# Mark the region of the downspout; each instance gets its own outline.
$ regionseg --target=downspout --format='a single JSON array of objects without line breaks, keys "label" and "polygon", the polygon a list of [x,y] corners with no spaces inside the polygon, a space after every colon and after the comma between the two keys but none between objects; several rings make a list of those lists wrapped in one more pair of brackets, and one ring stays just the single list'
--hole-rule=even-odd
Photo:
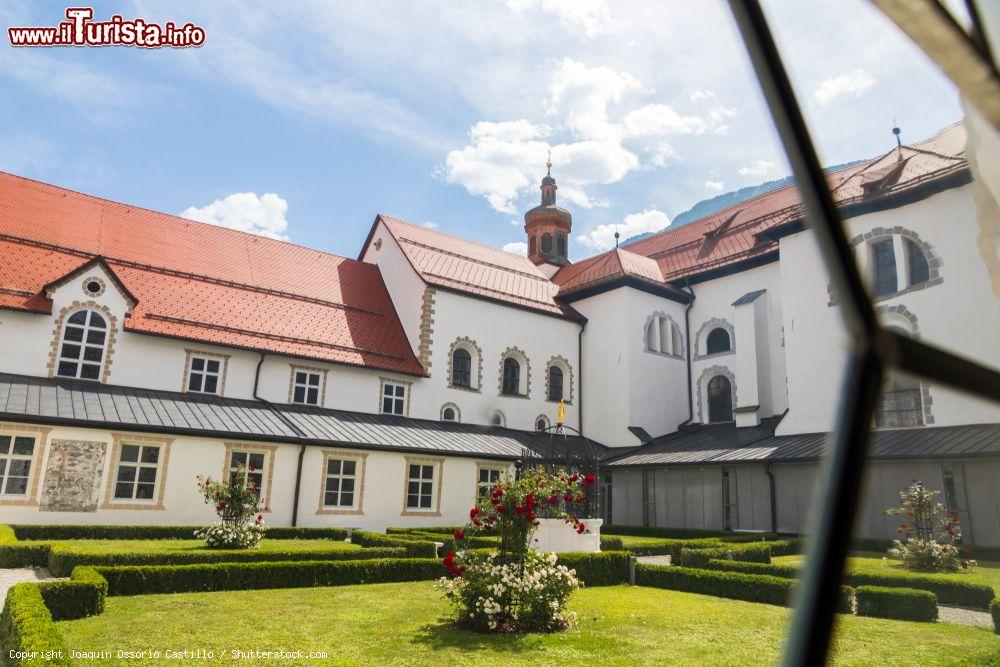
[{"label": "downspout", "polygon": [[769,486],[770,508],[770,531],[772,534],[777,533],[776,500],[776,484],[771,462],[769,461],[765,464],[764,471],[768,478]]},{"label": "downspout", "polygon": [[578,403],[577,407],[578,415],[578,431],[580,436],[584,437],[583,428],[583,408],[584,410],[583,399],[584,394],[583,387],[583,372],[584,366],[582,352],[582,338],[588,321],[585,317],[580,324],[580,329],[578,333],[578,375],[577,379],[578,385]]},{"label": "downspout", "polygon": [[695,295],[690,285],[690,277],[685,282],[685,287],[691,297],[691,299],[685,308],[685,339],[687,343],[686,349],[687,393],[689,408],[689,417],[678,425],[678,429],[682,426],[689,424],[693,419],[694,415],[693,408],[693,395],[692,382],[693,382],[691,349],[692,345],[690,330],[690,311],[693,306],[695,299]]},{"label": "downspout", "polygon": [[255,373],[253,392],[253,398],[262,403],[284,424],[295,434],[295,438],[300,447],[298,456],[291,521],[291,527],[297,526],[297,519],[303,462],[306,445],[304,440],[305,434],[300,431],[298,427],[268,401],[258,395],[259,384],[261,368],[267,352],[261,351]]}]

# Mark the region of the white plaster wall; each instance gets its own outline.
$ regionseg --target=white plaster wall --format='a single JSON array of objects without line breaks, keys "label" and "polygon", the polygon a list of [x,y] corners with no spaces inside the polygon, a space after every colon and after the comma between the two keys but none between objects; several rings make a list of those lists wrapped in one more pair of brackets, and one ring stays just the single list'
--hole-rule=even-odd
[{"label": "white plaster wall", "polygon": [[[942,192],[908,206],[863,215],[848,220],[851,237],[873,229],[899,226],[913,231],[934,248],[944,262],[939,271],[944,283],[876,302],[878,306],[902,305],[917,317],[921,339],[995,367],[1000,367],[1000,348],[996,344],[996,332],[1000,330],[1000,303],[994,294],[984,260],[978,241],[977,213],[969,185]],[[847,358],[847,341],[839,306],[828,307],[827,288],[829,276],[812,234],[808,230],[781,240],[781,269],[790,405],[790,411],[779,427],[779,435],[832,430],[841,381]],[[936,386],[930,387],[934,425],[996,422],[1000,417],[1000,407]]]},{"label": "white plaster wall", "polygon": [[[442,465],[440,516],[401,516],[404,504],[405,454],[394,452],[369,452],[332,447],[337,451],[367,454],[361,515],[318,515],[323,469],[323,448],[308,445],[303,461],[298,526],[338,526],[382,530],[388,526],[454,525],[467,521],[478,483],[477,464],[503,468],[512,473],[510,462],[471,458],[445,457]],[[109,476],[114,474],[116,462],[112,460],[112,435],[108,430],[56,427],[49,435],[39,462],[42,471],[37,496],[41,500],[49,450],[47,442],[57,438],[104,442],[107,447],[100,485],[101,499],[95,512],[41,512],[37,506],[0,506],[0,521],[13,523],[134,524],[197,525],[216,521],[216,515],[212,507],[204,503],[196,488],[197,475],[221,478],[225,465],[225,442],[238,442],[178,435],[171,444],[165,472],[161,469],[159,482],[164,484],[163,510],[101,509]],[[299,448],[298,444],[279,444],[275,452],[275,462],[269,473],[271,477],[270,511],[263,518],[269,525],[290,526]],[[244,443],[251,447],[262,443]]]}]

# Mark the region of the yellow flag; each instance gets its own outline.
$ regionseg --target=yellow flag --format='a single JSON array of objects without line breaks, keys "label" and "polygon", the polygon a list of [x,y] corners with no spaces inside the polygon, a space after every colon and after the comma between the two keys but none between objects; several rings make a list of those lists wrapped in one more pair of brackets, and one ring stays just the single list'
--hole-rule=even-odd
[{"label": "yellow flag", "polygon": [[557,424],[561,426],[563,424],[565,417],[565,408],[563,400],[560,400],[557,411]]}]

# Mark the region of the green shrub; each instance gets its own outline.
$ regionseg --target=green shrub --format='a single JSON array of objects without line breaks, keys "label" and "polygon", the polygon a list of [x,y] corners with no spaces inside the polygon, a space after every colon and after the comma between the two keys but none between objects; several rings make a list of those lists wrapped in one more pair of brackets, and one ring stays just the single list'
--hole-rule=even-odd
[{"label": "green shrub", "polygon": [[720,538],[726,541],[738,541],[742,540],[755,541],[779,539],[779,535],[772,533],[755,533],[739,531],[669,528],[645,526],[624,526],[608,525],[602,527],[601,532],[606,535],[657,537],[672,539],[681,539]]},{"label": "green shrub", "polygon": [[[853,587],[868,586],[899,588],[913,588],[934,592],[941,604],[987,609],[995,594],[992,588],[986,585],[969,582],[957,581],[946,576],[899,571],[882,573],[858,572],[849,572],[844,581]],[[799,574],[798,566],[773,564],[764,566],[750,563],[739,563],[731,561],[711,561],[704,567],[758,574],[766,574],[795,579]]]},{"label": "green shrub", "polygon": [[679,561],[681,552],[683,548],[698,549],[715,548],[720,547],[722,543],[716,538],[684,539],[678,539],[662,538],[652,542],[645,540],[641,543],[631,542],[626,536],[621,538],[624,548],[631,553],[636,556],[670,555],[675,562]]},{"label": "green shrub", "polygon": [[803,553],[804,545],[804,540],[800,538],[791,538],[791,539],[767,541],[767,543],[770,547],[772,557],[791,555],[795,555]]},{"label": "green shrub", "polygon": [[418,558],[432,558],[437,557],[437,548],[433,541],[420,539],[413,537],[404,537],[398,534],[390,536],[370,531],[356,530],[351,533],[351,542],[365,548],[379,547],[384,548],[404,548],[407,556]]},{"label": "green shrub", "polygon": [[0,568],[11,568],[39,567],[47,565],[51,545],[47,543],[14,543],[10,544],[0,544]]},{"label": "green shrub", "polygon": [[602,535],[600,538],[600,547],[602,551],[620,551],[625,550],[624,544],[621,538],[616,536],[606,536]]},{"label": "green shrub", "polygon": [[326,539],[338,541],[344,541],[348,538],[349,532],[346,528],[326,527],[289,527],[269,526],[264,536],[265,539],[300,539],[304,540],[321,539]]},{"label": "green shrub", "polygon": [[990,602],[989,609],[992,617],[995,633],[1000,634],[1000,598],[995,598]]},{"label": "green shrub", "polygon": [[[115,525],[68,525],[19,524],[11,526],[18,540],[42,540],[111,539],[136,540],[149,539],[197,539],[194,532],[204,527],[199,526]],[[341,528],[315,527],[269,527],[265,535],[267,539],[322,539],[345,540],[348,535],[348,530]]]},{"label": "green shrub", "polygon": [[38,583],[38,586],[46,605],[50,611],[54,620],[65,620],[81,618],[103,613],[109,583],[97,571],[90,567],[78,567],[73,573],[70,581],[54,581]]},{"label": "green shrub", "polygon": [[86,565],[116,566],[121,565],[181,565],[232,562],[278,562],[344,560],[360,560],[401,557],[408,555],[403,547],[359,549],[308,549],[281,551],[269,550],[264,551],[256,550],[151,552],[124,551],[117,552],[91,551],[83,548],[54,545],[47,565],[55,576],[67,576],[79,566]]},{"label": "green shrub", "polygon": [[[0,614],[0,644],[3,648],[0,660],[5,665],[71,665],[68,650],[53,621],[53,617],[46,605],[38,586],[32,583],[19,583],[9,589],[3,610]],[[22,652],[34,656],[22,659],[15,656]]]},{"label": "green shrub", "polygon": [[932,622],[938,619],[937,595],[929,591],[906,588],[897,588],[870,586],[858,586],[855,591],[858,615],[917,621]]},{"label": "green shrub", "polygon": [[10,525],[0,524],[0,545],[6,545],[16,543],[16,536],[14,530]]},{"label": "green shrub", "polygon": [[771,553],[768,543],[762,542],[740,544],[728,544],[722,547],[695,549],[689,547],[681,549],[678,565],[688,567],[703,568],[713,559],[760,563],[770,563]]},{"label": "green shrub", "polygon": [[401,535],[419,533],[441,535],[452,535],[457,529],[464,529],[464,526],[432,526],[428,527],[420,527],[410,528],[392,527],[386,528],[386,534],[392,534]]},{"label": "green shrub", "polygon": [[794,584],[792,580],[770,576],[708,570],[677,566],[662,566],[639,563],[636,566],[636,584],[748,601],[787,606]]},{"label": "green shrub", "polygon": [[558,563],[576,570],[576,575],[586,586],[597,586],[612,585],[628,583],[629,579],[629,562],[632,555],[626,551],[604,551],[596,553],[590,552],[566,552],[557,554]]},{"label": "green shrub", "polygon": [[156,593],[291,588],[427,580],[443,576],[444,571],[438,558],[403,558],[399,559],[377,559],[354,561],[317,561],[270,563],[225,563],[171,566],[98,566],[94,569],[108,580],[108,595],[134,595]]}]

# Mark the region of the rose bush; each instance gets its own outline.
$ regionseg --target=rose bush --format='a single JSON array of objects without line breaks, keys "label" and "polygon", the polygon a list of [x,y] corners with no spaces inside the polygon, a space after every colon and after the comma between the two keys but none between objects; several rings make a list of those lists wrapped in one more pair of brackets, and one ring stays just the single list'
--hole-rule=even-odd
[{"label": "rose bush", "polygon": [[[889,553],[900,558],[907,569],[932,572],[965,570],[977,563],[962,556],[961,543],[961,529],[957,512],[948,509],[936,501],[939,491],[927,489],[921,481],[913,478],[909,487],[903,487],[900,491],[901,506],[887,511],[888,516],[904,516],[907,520],[896,529],[905,536],[905,540],[896,540]],[[966,549],[965,554],[970,556],[970,550]]]},{"label": "rose bush", "polygon": [[[196,531],[196,536],[205,541],[207,546],[214,548],[245,549],[257,547],[266,531],[258,497],[259,489],[251,481],[246,469],[241,466],[231,475],[229,482],[218,481],[211,478],[198,477],[198,488],[206,504],[213,504],[221,521]],[[254,468],[250,465],[249,472],[253,472]]]},{"label": "rose bush", "polygon": [[529,541],[542,516],[562,518],[582,534],[587,530],[585,524],[573,514],[573,508],[586,502],[588,488],[597,482],[595,476],[563,472],[553,473],[533,468],[518,479],[502,478],[480,497],[470,512],[470,523],[454,532],[454,538],[460,545],[466,534],[499,536],[499,549],[492,552],[465,550],[449,553],[442,562],[451,575],[438,583],[446,598],[457,608],[459,623],[477,630],[494,632],[549,631],[565,628],[573,622],[573,615],[565,610],[569,596],[573,590],[581,585],[574,570],[558,565],[554,554],[540,554],[529,550]]}]

